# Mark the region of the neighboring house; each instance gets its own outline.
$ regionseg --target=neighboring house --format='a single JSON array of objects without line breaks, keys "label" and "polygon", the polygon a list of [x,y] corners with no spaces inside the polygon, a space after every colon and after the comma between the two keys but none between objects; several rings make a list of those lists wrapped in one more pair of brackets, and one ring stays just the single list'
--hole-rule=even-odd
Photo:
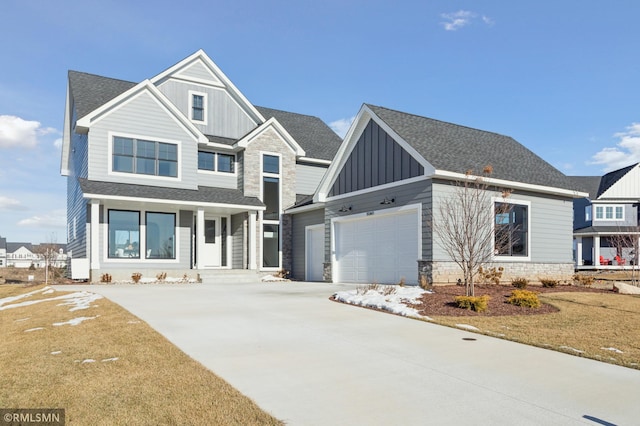
[{"label": "neighboring house", "polygon": [[[42,245],[18,242],[7,242],[5,238],[0,237],[0,267],[28,268],[32,266],[38,268],[44,267],[46,262],[42,254]],[[57,253],[51,259],[50,265],[56,267],[66,267],[67,257],[65,253],[66,245],[62,244],[55,244],[53,247]]]},{"label": "neighboring house", "polygon": [[74,71],[69,71],[63,138],[61,173],[67,177],[68,244],[72,278],[87,278],[98,282],[102,273],[109,273],[115,279],[129,277],[133,271],[154,277],[157,273],[182,274],[209,269],[235,269],[268,270],[290,269],[291,255],[289,223],[282,211],[315,191],[341,142],[340,138],[319,118],[253,106],[203,51],[199,51],[150,79],[135,83]]},{"label": "neighboring house", "polygon": [[467,170],[482,171],[487,164],[493,167],[491,177],[485,181],[512,193],[504,199],[500,190],[492,192],[492,202],[485,207],[494,211],[496,202],[513,204],[512,215],[496,217],[496,221],[518,228],[523,240],[504,249],[493,257],[493,266],[506,268],[504,277],[524,276],[531,279],[539,277],[569,278],[573,274],[572,239],[573,199],[588,195],[571,189],[573,185],[566,176],[510,137],[366,104],[361,109],[312,200],[307,199],[287,211],[293,218],[293,276],[299,279],[370,283],[417,283],[422,274],[429,282],[440,283],[455,282],[463,276],[455,263],[446,254],[429,228],[430,214],[438,211],[438,199],[451,196],[455,187],[454,182],[464,179]]},{"label": "neighboring house", "polygon": [[574,200],[574,249],[577,269],[624,269],[638,264],[637,241],[640,231],[640,222],[638,205],[640,201],[640,164],[633,165],[608,173],[603,176],[572,176],[575,186],[582,191],[587,192],[589,197]]}]

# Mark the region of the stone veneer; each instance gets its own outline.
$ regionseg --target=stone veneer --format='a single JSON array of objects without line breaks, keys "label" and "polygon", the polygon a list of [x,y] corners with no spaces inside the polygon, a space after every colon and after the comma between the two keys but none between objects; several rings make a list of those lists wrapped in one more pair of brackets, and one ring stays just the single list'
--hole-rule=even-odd
[{"label": "stone veneer", "polygon": [[[546,278],[555,279],[561,281],[567,281],[571,280],[574,273],[574,263],[542,263],[520,262],[497,262],[488,264],[484,268],[503,267],[504,269],[503,274],[501,278],[501,282],[508,283],[513,279],[519,277],[524,277],[531,281],[536,281],[542,278]],[[462,272],[459,267],[455,262],[436,261],[429,261],[419,260],[418,264],[419,278],[425,276],[429,284],[441,285],[457,283],[458,279],[463,279]]]},{"label": "stone veneer", "polygon": [[[268,128],[249,143],[243,154],[243,173],[242,180],[244,195],[247,196],[260,198],[262,181],[261,177],[262,163],[262,153],[280,154],[281,158],[280,169],[281,201],[281,211],[295,204],[296,194],[296,156],[287,144],[273,128]],[[291,239],[290,220],[285,220],[283,215],[280,226],[281,244],[283,256],[282,267],[287,270],[291,271],[291,251],[290,247]],[[258,269],[262,268],[261,260],[262,246],[262,217],[260,213],[256,225],[256,244]]]}]

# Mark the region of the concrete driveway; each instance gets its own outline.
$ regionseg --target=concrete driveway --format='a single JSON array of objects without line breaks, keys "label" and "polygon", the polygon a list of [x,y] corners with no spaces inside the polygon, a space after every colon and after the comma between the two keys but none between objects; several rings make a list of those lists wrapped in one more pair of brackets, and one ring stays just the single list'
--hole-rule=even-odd
[{"label": "concrete driveway", "polygon": [[[354,286],[313,283],[274,283],[234,284],[207,283],[196,285],[108,285],[76,286],[106,296],[141,318],[191,356],[216,373],[273,415],[291,425],[427,425],[460,424],[505,425],[625,425],[638,424],[640,417],[640,371],[612,365],[333,302],[327,299],[333,292]],[[59,290],[73,290],[75,286],[59,286]]]}]

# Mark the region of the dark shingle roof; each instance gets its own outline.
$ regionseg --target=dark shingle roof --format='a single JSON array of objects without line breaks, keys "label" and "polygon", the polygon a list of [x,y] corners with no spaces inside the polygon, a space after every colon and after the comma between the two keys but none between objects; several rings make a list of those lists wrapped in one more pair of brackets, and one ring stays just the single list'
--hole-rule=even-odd
[{"label": "dark shingle roof", "polygon": [[255,107],[267,120],[273,116],[289,133],[305,151],[307,157],[326,160],[332,160],[336,153],[342,141],[339,136],[320,119],[317,117],[278,110],[262,107]]},{"label": "dark shingle roof", "polygon": [[598,195],[598,188],[600,187],[601,177],[599,176],[567,176],[573,184],[573,189],[577,190],[581,192],[587,192],[590,199],[596,199]]},{"label": "dark shingle roof", "polygon": [[235,139],[217,136],[209,135],[205,135],[209,141],[210,142],[222,144],[231,146],[237,142],[237,140]]},{"label": "dark shingle roof", "polygon": [[638,226],[590,226],[588,227],[582,228],[574,230],[574,234],[593,234],[597,233],[606,234],[618,234],[622,232],[638,233]]},{"label": "dark shingle roof", "polygon": [[75,71],[68,71],[69,85],[74,102],[78,118],[81,118],[123,93],[136,85],[136,83],[104,77],[92,74]]},{"label": "dark shingle roof", "polygon": [[484,167],[490,164],[493,168],[492,178],[566,189],[570,189],[572,185],[565,175],[511,137],[397,111],[367,104],[372,111],[418,151],[425,159],[437,169],[458,173],[464,173],[470,169],[479,174]]},{"label": "dark shingle roof", "polygon": [[265,205],[255,197],[249,197],[243,196],[242,190],[200,186],[195,190],[171,188],[129,184],[98,181],[93,181],[83,178],[78,178],[83,193],[112,196],[117,196],[133,198],[145,198],[191,202],[200,202],[260,207]]},{"label": "dark shingle roof", "polygon": [[27,249],[32,252],[33,252],[33,247],[31,243],[17,242],[7,242],[7,253],[13,253],[23,247]]}]

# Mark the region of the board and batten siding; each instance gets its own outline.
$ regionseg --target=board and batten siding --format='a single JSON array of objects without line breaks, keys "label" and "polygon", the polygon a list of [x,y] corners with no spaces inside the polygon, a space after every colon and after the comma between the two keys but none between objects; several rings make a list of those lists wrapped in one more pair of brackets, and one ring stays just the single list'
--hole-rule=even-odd
[{"label": "board and batten siding", "polygon": [[[197,185],[197,144],[192,135],[188,133],[177,123],[172,115],[159,105],[149,93],[143,92],[124,105],[113,111],[92,125],[89,135],[89,170],[88,177],[92,180],[189,189],[195,189]],[[178,158],[179,176],[175,178],[161,178],[139,174],[120,173],[114,174],[109,173],[112,160],[109,156],[111,142],[110,133],[117,134],[134,135],[148,140],[173,141],[180,141]]]},{"label": "board and batten siding", "polygon": [[[431,209],[431,179],[425,179],[420,181],[383,189],[336,200],[329,199],[325,205],[325,262],[331,262],[331,220],[334,218],[369,212],[383,211],[388,208],[397,208],[407,205],[422,204],[422,260],[430,260],[432,253],[431,241],[429,228],[424,225],[428,219],[428,215]],[[395,200],[392,204],[382,205],[381,202],[386,198]],[[345,212],[339,211],[343,206],[352,210]],[[418,266],[416,258],[416,270]]]},{"label": "board and batten siding", "polygon": [[312,165],[296,163],[296,194],[309,195],[314,194],[322,178],[327,170],[327,166]]},{"label": "board and batten siding", "polygon": [[[529,247],[530,259],[526,263],[567,263],[573,261],[572,249],[573,229],[573,200],[549,196],[544,196],[531,193],[523,193],[514,191],[507,200],[516,204],[521,201],[530,203],[528,213],[530,218],[529,239]],[[435,182],[433,186],[433,197],[435,206],[441,197],[453,197],[456,189],[455,185]],[[433,242],[433,261],[450,261],[449,257],[437,240]],[[500,197],[501,193],[492,191],[487,201],[487,209],[493,209],[492,197]],[[437,230],[439,214],[437,205],[434,209],[434,225]],[[518,257],[512,257],[507,261],[517,261]],[[439,235],[435,231],[434,240],[439,239]],[[492,226],[491,222],[486,226]],[[501,258],[495,261],[500,262]]]},{"label": "board and batten siding", "polygon": [[305,280],[306,274],[305,264],[306,256],[306,227],[310,225],[324,224],[324,209],[320,208],[315,210],[305,212],[292,215],[292,253],[294,253],[291,273],[293,278],[299,280]]},{"label": "board and batten siding", "polygon": [[206,94],[206,103],[205,107],[206,121],[205,125],[195,122],[194,123],[204,134],[236,139],[245,135],[258,125],[240,106],[230,95],[226,89],[173,80],[162,82],[158,87],[161,92],[171,100],[186,117],[191,118],[190,103],[190,91]]}]

